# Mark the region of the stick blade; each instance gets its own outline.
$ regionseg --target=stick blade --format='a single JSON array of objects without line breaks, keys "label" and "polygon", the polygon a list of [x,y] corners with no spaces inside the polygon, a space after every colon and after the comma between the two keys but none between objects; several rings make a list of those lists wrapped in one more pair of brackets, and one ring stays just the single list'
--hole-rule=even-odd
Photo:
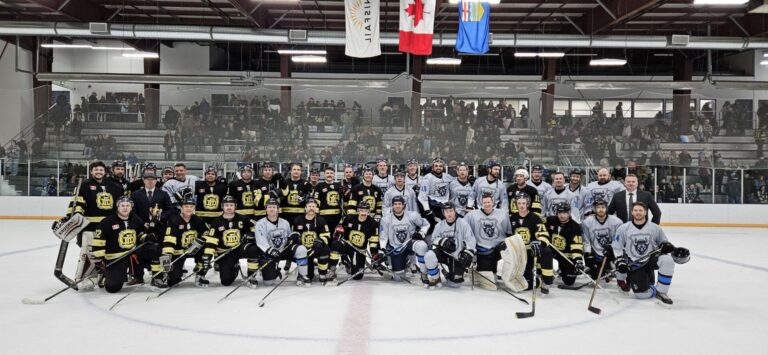
[{"label": "stick blade", "polygon": [[21,301],[22,304],[31,305],[40,305],[45,303],[45,300],[38,299],[24,298]]},{"label": "stick blade", "polygon": [[258,306],[261,307],[262,307],[266,304],[262,301],[260,302],[259,302]]},{"label": "stick blade", "polygon": [[534,312],[517,312],[516,315],[518,319],[530,318],[534,316]]},{"label": "stick blade", "polygon": [[593,306],[589,306],[588,309],[589,311],[598,315],[602,314],[601,313],[601,309]]}]

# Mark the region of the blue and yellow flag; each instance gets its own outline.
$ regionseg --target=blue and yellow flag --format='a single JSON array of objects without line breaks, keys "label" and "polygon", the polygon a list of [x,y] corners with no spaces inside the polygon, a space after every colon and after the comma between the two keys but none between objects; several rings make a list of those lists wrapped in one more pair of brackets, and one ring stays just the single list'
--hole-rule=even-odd
[{"label": "blue and yellow flag", "polygon": [[489,27],[490,5],[486,2],[479,2],[483,0],[471,0],[469,1],[460,1],[458,6],[459,14],[459,28],[456,43],[456,50],[463,53],[486,53],[489,49],[488,36],[489,38]]}]

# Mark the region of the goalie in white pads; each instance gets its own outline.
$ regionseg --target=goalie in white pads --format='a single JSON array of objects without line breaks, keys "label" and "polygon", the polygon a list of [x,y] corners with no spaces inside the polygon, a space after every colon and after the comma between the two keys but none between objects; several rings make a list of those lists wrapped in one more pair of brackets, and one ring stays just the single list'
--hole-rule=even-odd
[{"label": "goalie in white pads", "polygon": [[494,208],[494,200],[492,194],[487,194],[482,197],[482,209],[472,211],[464,217],[472,230],[476,240],[477,256],[477,272],[482,276],[474,280],[480,287],[494,290],[497,288],[495,282],[498,261],[502,258],[500,252],[507,247],[505,239],[512,233],[507,212],[504,210]]},{"label": "goalie in white pads", "polygon": [[380,242],[386,252],[379,250],[377,254],[373,256],[374,262],[379,262],[385,255],[389,257],[393,274],[393,279],[400,282],[405,276],[408,256],[416,254],[417,265],[422,275],[422,281],[431,286],[436,286],[440,279],[436,270],[430,276],[437,276],[437,281],[427,276],[428,271],[424,264],[424,256],[428,249],[428,245],[425,240],[427,231],[429,227],[429,222],[420,216],[418,212],[406,211],[405,199],[401,196],[395,196],[392,201],[392,211],[381,220],[379,235]]},{"label": "goalie in white pads", "polygon": [[[647,219],[648,207],[642,202],[634,202],[632,209],[632,221],[626,223],[619,227],[612,243],[614,253],[617,257],[617,272],[627,275],[627,280],[636,298],[656,298],[667,305],[674,302],[667,296],[676,264],[684,264],[690,260],[690,253],[688,249],[680,247],[676,247],[668,241],[666,236],[660,227]],[[658,282],[653,283],[655,277]]]},{"label": "goalie in white pads", "polygon": [[[511,274],[514,278],[505,275],[504,280],[518,280],[517,285],[506,283],[514,292],[523,289],[530,289],[533,284],[534,270],[533,257],[537,258],[536,270],[541,274],[544,283],[538,282],[537,285],[541,285],[541,290],[544,294],[548,293],[548,286],[552,284],[553,276],[553,253],[550,248],[542,247],[542,244],[549,245],[549,236],[546,229],[545,220],[539,215],[530,210],[531,201],[528,194],[521,192],[515,196],[514,201],[518,212],[513,213],[510,218],[510,223],[514,234],[520,237],[524,246],[527,246],[527,250],[523,249],[521,255],[519,249],[512,249],[521,256],[516,259],[517,263],[513,263],[508,256],[503,267],[508,263],[516,266],[515,272]],[[524,267],[524,271],[518,266],[521,262]],[[504,260],[504,252],[501,256]]]},{"label": "goalie in white pads", "polygon": [[[474,260],[476,245],[475,238],[469,225],[464,219],[458,217],[455,207],[451,202],[442,205],[442,211],[445,219],[436,225],[432,235],[433,248],[424,254],[424,262],[430,279],[440,278],[438,271],[439,263],[447,266],[446,280],[445,284],[450,287],[459,287],[464,280],[464,273],[470,267]],[[464,204],[458,207],[463,208]]]}]

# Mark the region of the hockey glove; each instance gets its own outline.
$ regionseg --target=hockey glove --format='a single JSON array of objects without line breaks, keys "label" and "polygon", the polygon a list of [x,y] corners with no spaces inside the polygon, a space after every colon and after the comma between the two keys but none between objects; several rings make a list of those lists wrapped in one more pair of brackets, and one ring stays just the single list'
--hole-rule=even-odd
[{"label": "hockey glove", "polygon": [[268,248],[267,253],[271,258],[275,259],[279,258],[280,254],[280,251],[277,249],[273,248],[269,247],[271,248]]},{"label": "hockey glove", "polygon": [[106,269],[106,266],[107,264],[105,260],[106,259],[100,258],[94,260],[94,266],[96,270],[103,274]]},{"label": "hockey glove", "polygon": [[623,257],[618,259],[616,264],[617,268],[617,271],[620,273],[625,274],[629,272],[629,267],[627,263],[626,258]]},{"label": "hockey glove", "polygon": [[325,247],[326,244],[325,243],[322,239],[318,238],[313,241],[312,249],[315,250],[319,250]]},{"label": "hockey glove", "polygon": [[587,265],[591,266],[596,264],[596,260],[595,255],[594,253],[589,253],[584,256],[584,263]]},{"label": "hockey glove", "polygon": [[296,232],[293,232],[289,235],[288,240],[291,244],[297,245],[300,245],[301,243],[301,236],[300,234]]},{"label": "hockey glove", "polygon": [[449,254],[450,254],[456,251],[456,244],[454,238],[442,238],[438,243],[439,247],[441,247],[443,251]]},{"label": "hockey glove", "polygon": [[148,233],[144,235],[143,242],[147,243],[151,243],[154,244],[158,242],[158,237],[153,233]]},{"label": "hockey glove", "polygon": [[341,225],[337,225],[334,232],[332,239],[334,241],[338,241],[342,239],[344,235],[344,227]]},{"label": "hockey glove", "polygon": [[507,249],[507,247],[506,243],[502,241],[501,243],[497,244],[498,245],[494,248],[499,252],[501,252]]},{"label": "hockey glove", "polygon": [[204,236],[199,236],[191,242],[187,248],[186,251],[187,254],[196,254],[205,245],[205,241]]},{"label": "hockey glove", "polygon": [[380,223],[380,222],[382,218],[382,216],[378,214],[375,214],[374,216],[374,220],[376,223]]},{"label": "hockey glove", "polygon": [[417,231],[413,233],[411,237],[412,240],[424,240],[425,238],[425,237],[421,232]]},{"label": "hockey glove", "polygon": [[604,248],[603,255],[606,259],[607,257],[609,261],[615,259],[615,255],[614,254],[613,249],[611,246],[607,246],[609,247]]},{"label": "hockey glove", "polygon": [[381,264],[385,259],[386,254],[382,251],[378,251],[377,253],[372,256],[372,262],[373,266],[377,266]]},{"label": "hockey glove", "polygon": [[674,245],[672,243],[668,242],[664,242],[660,244],[659,249],[661,254],[668,254],[674,251],[675,249]]},{"label": "hockey glove", "polygon": [[574,265],[577,270],[582,272],[585,270],[585,266],[584,259],[582,258],[576,258],[574,261]]},{"label": "hockey glove", "polygon": [[459,256],[459,260],[458,261],[466,268],[470,268],[474,260],[474,254],[472,251],[468,250],[463,250]]},{"label": "hockey glove", "polygon": [[211,267],[211,263],[212,257],[210,254],[204,254],[201,258],[201,267],[198,273],[200,275],[205,275]]},{"label": "hockey glove", "polygon": [[532,240],[529,244],[532,257],[539,258],[541,258],[541,242],[537,240]]},{"label": "hockey glove", "polygon": [[161,267],[163,271],[167,273],[171,271],[172,266],[171,255],[165,254],[166,255],[161,255],[159,258],[159,262]]}]

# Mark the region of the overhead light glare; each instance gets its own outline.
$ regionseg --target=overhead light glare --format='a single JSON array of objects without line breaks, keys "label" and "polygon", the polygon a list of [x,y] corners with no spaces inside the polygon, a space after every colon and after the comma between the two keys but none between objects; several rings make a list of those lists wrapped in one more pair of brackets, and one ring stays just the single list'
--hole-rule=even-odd
[{"label": "overhead light glare", "polygon": [[[463,0],[466,2],[483,2],[491,4],[499,4],[501,0]],[[449,3],[452,4],[458,4],[459,2],[459,0],[449,0]]]},{"label": "overhead light glare", "polygon": [[537,57],[544,58],[561,58],[565,56],[565,52],[515,52],[514,56],[518,58],[533,58]]},{"label": "overhead light glare", "polygon": [[81,49],[89,49],[93,47],[91,45],[77,44],[61,44],[55,43],[57,44],[41,44],[41,47],[46,48],[62,48]]},{"label": "overhead light glare", "polygon": [[693,4],[696,5],[739,5],[747,3],[750,0],[694,0]]},{"label": "overhead light glare", "polygon": [[92,46],[91,49],[96,50],[113,50],[130,51],[134,51],[137,49],[130,47],[123,47],[103,46]]},{"label": "overhead light glare", "polygon": [[123,53],[122,55],[123,57],[136,58],[159,58],[159,54],[158,53],[148,52],[137,52],[135,53]]},{"label": "overhead light glare", "polygon": [[298,56],[293,56],[292,55],[291,60],[296,63],[325,63],[327,62],[327,58],[323,56],[309,55],[300,55]]},{"label": "overhead light glare", "polygon": [[590,61],[590,66],[621,66],[626,65],[627,61],[626,59],[608,58],[603,58],[601,59],[594,59]]},{"label": "overhead light glare", "polygon": [[328,53],[327,52],[326,50],[312,50],[292,49],[279,49],[277,52],[281,55],[320,55],[324,56]]},{"label": "overhead light glare", "polygon": [[460,58],[453,58],[441,57],[439,58],[429,58],[426,60],[426,64],[431,65],[460,65],[462,61]]}]

